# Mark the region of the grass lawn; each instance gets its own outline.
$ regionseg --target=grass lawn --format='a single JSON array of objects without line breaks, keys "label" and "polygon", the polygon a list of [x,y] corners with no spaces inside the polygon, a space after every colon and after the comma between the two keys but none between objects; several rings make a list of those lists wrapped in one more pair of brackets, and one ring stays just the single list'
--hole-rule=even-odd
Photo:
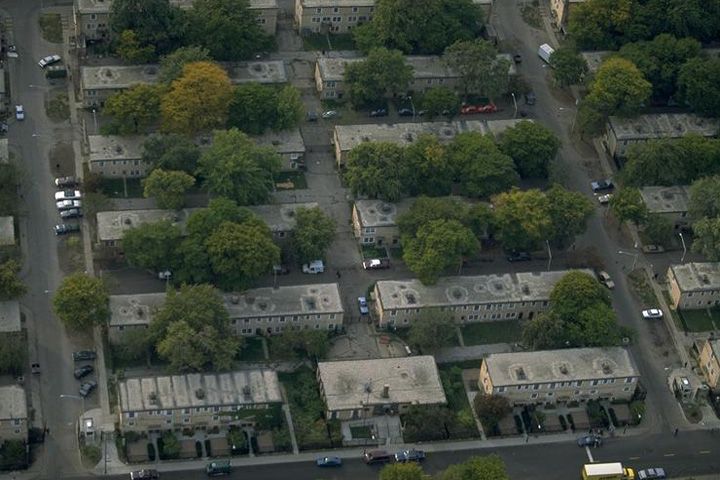
[{"label": "grass lawn", "polygon": [[327,50],[355,50],[355,44],[351,34],[345,34],[325,35],[317,33],[315,34],[310,34],[302,37],[304,50],[308,51]]},{"label": "grass lawn", "polygon": [[262,339],[258,338],[250,338],[246,340],[245,345],[241,351],[238,360],[248,362],[262,361],[266,360],[264,354],[262,343]]},{"label": "grass lawn", "polygon": [[62,43],[63,40],[62,35],[62,28],[61,15],[53,13],[54,14],[42,14],[39,18],[39,24],[43,38],[47,41],[53,43]]},{"label": "grass lawn", "polygon": [[104,194],[111,198],[143,198],[143,190],[140,178],[121,179],[111,178],[103,178],[101,185],[101,189]]},{"label": "grass lawn", "polygon": [[387,250],[383,247],[379,247],[372,245],[362,245],[362,253],[363,259],[382,258],[388,257]]},{"label": "grass lawn", "polygon": [[477,345],[499,343],[512,343],[517,342],[521,339],[522,325],[519,320],[509,320],[511,321],[481,322],[467,325],[462,328],[462,333],[465,345]]},{"label": "grass lawn", "polygon": [[538,0],[531,0],[533,1],[528,1],[521,5],[521,15],[524,21],[530,26],[538,29],[541,28],[542,20]]},{"label": "grass lawn", "polygon": [[369,439],[372,437],[372,433],[370,427],[366,426],[351,426],[350,429],[352,438],[360,438]]},{"label": "grass lawn", "polygon": [[308,188],[307,181],[303,172],[299,171],[293,171],[291,172],[282,172],[277,175],[275,182],[277,190],[285,190],[306,189]]},{"label": "grass lawn", "polygon": [[64,121],[70,118],[70,111],[68,103],[68,98],[66,94],[60,94],[53,97],[46,105],[46,112],[48,117],[54,122]]},{"label": "grass lawn", "polygon": [[684,326],[687,331],[698,332],[717,329],[720,324],[720,311],[713,309],[709,311],[704,309],[702,310],[678,310]]}]

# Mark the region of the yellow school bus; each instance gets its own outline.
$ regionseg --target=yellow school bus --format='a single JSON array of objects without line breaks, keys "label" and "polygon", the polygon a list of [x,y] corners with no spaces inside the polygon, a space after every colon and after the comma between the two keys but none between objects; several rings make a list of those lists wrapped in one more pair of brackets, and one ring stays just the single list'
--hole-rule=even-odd
[{"label": "yellow school bus", "polygon": [[582,480],[635,480],[635,473],[633,469],[624,467],[619,461],[615,463],[596,463],[584,465],[582,472]]}]

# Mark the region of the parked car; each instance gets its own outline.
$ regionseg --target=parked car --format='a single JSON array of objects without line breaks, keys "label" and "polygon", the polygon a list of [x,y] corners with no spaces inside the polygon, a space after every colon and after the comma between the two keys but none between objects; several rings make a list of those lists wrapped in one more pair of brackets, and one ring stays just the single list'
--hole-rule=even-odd
[{"label": "parked car", "polygon": [[209,476],[221,476],[230,475],[232,470],[230,460],[217,460],[212,462],[211,462],[206,465],[206,474]]},{"label": "parked car", "polygon": [[637,471],[637,478],[640,480],[647,480],[666,479],[667,477],[665,472],[663,468],[656,467],[654,468],[650,468]]},{"label": "parked car", "polygon": [[15,112],[16,120],[21,121],[25,120],[25,114],[23,105],[16,105],[15,108]]},{"label": "parked car", "polygon": [[369,309],[366,297],[358,297],[358,301],[359,309],[361,315],[365,315],[369,314]]},{"label": "parked car", "polygon": [[370,259],[362,261],[363,268],[367,270],[380,269],[385,269],[390,268],[390,260],[387,258],[380,259]]},{"label": "parked car", "polygon": [[339,116],[339,112],[338,112],[334,110],[330,110],[322,113],[321,116],[324,119],[328,119],[335,118]]},{"label": "parked car", "polygon": [[78,183],[76,177],[70,176],[60,177],[55,178],[54,183],[56,187],[61,188],[66,188],[75,187]]},{"label": "parked car", "polygon": [[55,235],[63,235],[81,231],[80,230],[80,225],[76,224],[56,224],[53,228]]},{"label": "parked car", "polygon": [[319,467],[340,467],[342,464],[342,458],[335,456],[329,457],[321,457],[316,459],[316,465]]},{"label": "parked car", "polygon": [[76,379],[80,379],[88,375],[94,371],[94,367],[91,365],[84,365],[74,370],[74,376]]},{"label": "parked car", "polygon": [[273,274],[278,275],[285,275],[290,273],[290,270],[288,266],[283,264],[273,265]]},{"label": "parked car", "polygon": [[600,283],[604,285],[609,289],[612,289],[616,286],[607,272],[601,270],[597,273]]},{"label": "parked car", "polygon": [[56,204],[58,210],[76,209],[81,208],[82,204],[82,200],[60,200],[62,201],[57,201]]},{"label": "parked car", "polygon": [[657,253],[661,253],[665,251],[664,247],[663,247],[659,245],[643,245],[642,249],[644,253],[648,253],[650,254]]},{"label": "parked car", "polygon": [[97,382],[93,381],[87,381],[89,382],[82,383],[79,389],[79,395],[84,398],[85,397],[89,396],[92,392],[97,386]]},{"label": "parked car", "polygon": [[306,115],[307,121],[310,122],[315,122],[318,120],[318,116],[316,112],[314,111],[308,111]]},{"label": "parked car", "polygon": [[597,197],[599,203],[603,205],[608,204],[612,198],[614,196],[611,194],[605,194]]},{"label": "parked car", "polygon": [[536,102],[536,95],[531,91],[524,95],[526,105],[534,105]]},{"label": "parked car", "polygon": [[95,360],[97,356],[95,350],[83,350],[79,351],[73,352],[72,357],[74,361],[86,361]]},{"label": "parked car", "polygon": [[522,56],[519,54],[515,54],[513,57],[514,63],[518,64],[522,62]]},{"label": "parked car", "polygon": [[364,453],[362,457],[363,461],[367,464],[384,463],[390,462],[394,459],[394,455],[391,454],[384,450],[372,450]]},{"label": "parked car", "polygon": [[662,318],[663,316],[663,311],[657,308],[650,308],[652,309],[647,309],[642,311],[642,315],[644,319],[653,319]]},{"label": "parked car", "polygon": [[425,451],[421,450],[412,449],[410,450],[404,450],[400,451],[395,454],[395,461],[400,463],[413,462],[422,462],[426,457]]},{"label": "parked car", "polygon": [[58,213],[62,219],[66,219],[77,218],[82,217],[82,210],[78,208],[69,208],[71,209],[62,210]]},{"label": "parked car", "polygon": [[611,179],[607,179],[601,180],[591,182],[591,187],[593,192],[597,192],[610,190],[614,189],[614,185]]},{"label": "parked car", "polygon": [[415,114],[413,110],[408,108],[400,108],[398,111],[398,115],[401,116],[414,116]]},{"label": "parked car", "polygon": [[324,264],[322,260],[316,260],[306,264],[302,264],[302,272],[308,274],[318,274],[324,272]]},{"label": "parked car", "polygon": [[40,364],[38,363],[31,363],[31,373],[34,374],[39,374],[41,373]]},{"label": "parked car", "polygon": [[81,199],[82,195],[80,191],[76,190],[69,189],[65,190],[59,191],[55,193],[55,200],[57,201],[64,200],[68,200]]},{"label": "parked car", "polygon": [[602,445],[602,437],[595,435],[587,435],[579,438],[577,441],[578,447],[590,447],[588,446],[598,447]]},{"label": "parked car", "polygon": [[55,54],[44,57],[38,63],[38,64],[41,68],[45,68],[47,66],[57,63],[61,61],[61,59],[60,55]]},{"label": "parked car", "polygon": [[387,109],[383,108],[379,108],[379,109],[372,110],[369,115],[371,117],[383,117],[388,115],[388,113]]},{"label": "parked car", "polygon": [[507,256],[507,260],[510,262],[529,261],[532,259],[530,253],[526,252],[512,252]]},{"label": "parked car", "polygon": [[159,474],[157,470],[151,469],[142,469],[144,470],[135,471],[130,473],[130,480],[155,480],[159,479]]},{"label": "parked car", "polygon": [[485,104],[464,104],[461,106],[460,113],[463,114],[496,113],[498,110],[495,104],[491,103],[487,103]]}]

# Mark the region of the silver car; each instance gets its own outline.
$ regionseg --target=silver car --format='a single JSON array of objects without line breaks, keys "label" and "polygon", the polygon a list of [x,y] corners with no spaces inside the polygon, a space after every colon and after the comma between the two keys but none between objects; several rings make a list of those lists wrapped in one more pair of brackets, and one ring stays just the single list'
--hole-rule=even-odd
[{"label": "silver car", "polygon": [[55,54],[44,57],[38,63],[38,64],[41,68],[45,68],[45,67],[61,61],[61,59],[60,55]]}]

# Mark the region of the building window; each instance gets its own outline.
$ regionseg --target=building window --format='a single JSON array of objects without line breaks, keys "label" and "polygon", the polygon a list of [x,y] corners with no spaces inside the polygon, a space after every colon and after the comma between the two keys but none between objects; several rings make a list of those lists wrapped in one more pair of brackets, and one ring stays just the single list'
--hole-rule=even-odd
[{"label": "building window", "polygon": [[538,394],[536,393],[532,393],[531,398],[534,399],[538,398]]},{"label": "building window", "polygon": [[187,424],[191,421],[190,420],[189,418],[183,418],[183,423]]},{"label": "building window", "polygon": [[552,397],[554,396],[554,392],[549,392],[545,395],[548,397]]},{"label": "building window", "polygon": [[316,8],[315,13],[322,13],[322,8]]},{"label": "building window", "polygon": [[498,388],[498,392],[500,392],[501,393],[506,391],[506,387],[503,386]]}]

